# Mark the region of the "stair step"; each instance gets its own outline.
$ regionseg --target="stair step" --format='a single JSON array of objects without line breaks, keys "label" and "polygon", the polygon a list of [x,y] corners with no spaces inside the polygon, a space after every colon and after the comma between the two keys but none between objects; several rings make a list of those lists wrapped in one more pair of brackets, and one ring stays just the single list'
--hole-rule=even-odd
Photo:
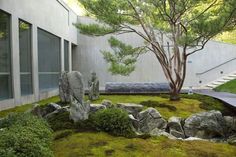
[{"label": "stair step", "polygon": [[225,78],[222,79],[229,81],[230,81],[234,79],[235,78],[229,77]]},{"label": "stair step", "polygon": [[236,74],[230,74],[232,75],[227,75],[230,77],[236,77]]},{"label": "stair step", "polygon": [[218,82],[214,82],[211,84],[216,85],[222,85],[224,83]]},{"label": "stair step", "polygon": [[212,85],[208,85],[205,87],[208,87],[212,89],[216,87],[217,86]]},{"label": "stair step", "polygon": [[228,81],[224,80],[217,80],[217,82],[226,83]]},{"label": "stair step", "polygon": [[217,80],[213,81],[215,82],[211,82],[203,87],[208,88],[212,89],[217,87],[232,80],[236,79],[236,72],[232,72],[234,73],[231,73],[227,75],[223,76]]}]

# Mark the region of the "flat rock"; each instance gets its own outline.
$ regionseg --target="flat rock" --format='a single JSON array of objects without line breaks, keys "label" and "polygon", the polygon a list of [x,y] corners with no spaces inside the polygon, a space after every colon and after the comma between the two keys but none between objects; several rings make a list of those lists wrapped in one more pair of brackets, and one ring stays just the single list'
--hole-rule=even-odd
[{"label": "flat rock", "polygon": [[100,110],[106,109],[106,106],[101,104],[90,104],[90,113],[92,113],[96,112]]},{"label": "flat rock", "polygon": [[126,111],[130,114],[134,115],[135,118],[137,115],[138,115],[141,110],[142,112],[143,106],[144,105],[129,103],[118,103],[116,106],[116,107]]},{"label": "flat rock", "polygon": [[38,104],[35,104],[32,110],[31,109],[31,113],[40,117],[44,117],[49,114],[61,108],[61,106],[55,103],[49,103],[48,105],[42,106]]},{"label": "flat rock", "polygon": [[156,128],[150,132],[150,135],[153,136],[164,136],[169,138],[170,139],[176,140],[177,138],[174,136],[162,130]]},{"label": "flat rock", "polygon": [[112,101],[108,100],[106,100],[104,99],[101,104],[105,106],[107,107],[105,108],[109,108],[113,107]]}]

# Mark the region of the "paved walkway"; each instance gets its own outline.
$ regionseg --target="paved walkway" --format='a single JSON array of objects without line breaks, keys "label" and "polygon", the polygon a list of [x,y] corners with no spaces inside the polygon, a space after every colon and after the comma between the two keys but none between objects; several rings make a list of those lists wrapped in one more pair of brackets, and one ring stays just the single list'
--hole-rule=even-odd
[{"label": "paved walkway", "polygon": [[216,92],[212,90],[197,90],[193,92],[195,93],[205,95],[210,96],[223,101],[224,102],[225,102],[231,106],[236,108],[236,94],[234,94],[223,92]]}]

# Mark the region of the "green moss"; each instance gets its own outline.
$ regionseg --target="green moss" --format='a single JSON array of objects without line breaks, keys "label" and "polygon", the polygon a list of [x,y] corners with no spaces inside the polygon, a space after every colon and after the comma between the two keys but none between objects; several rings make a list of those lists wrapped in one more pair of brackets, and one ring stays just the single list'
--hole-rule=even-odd
[{"label": "green moss", "polygon": [[[160,112],[163,117],[167,119],[171,117],[172,116],[177,116],[185,118],[194,113],[204,111],[206,111],[198,106],[202,103],[200,101],[193,99],[184,98],[179,101],[170,101],[168,96],[166,99],[166,97],[145,95],[101,95],[99,99],[91,103],[101,103],[103,99],[111,100],[114,104],[121,102],[126,103],[135,103],[140,104],[140,103],[149,101],[152,102],[157,102],[160,104],[167,104],[165,106],[161,105],[162,106],[156,106],[155,108]],[[176,110],[174,111],[169,109],[171,108],[176,108]],[[147,107],[148,105],[149,104],[144,105]],[[166,107],[167,106],[168,105],[168,107]]]},{"label": "green moss", "polygon": [[236,94],[236,79],[231,81],[230,81],[220,86],[215,88],[215,91],[223,92],[227,92]]},{"label": "green moss", "polygon": [[[5,117],[9,114],[12,113],[19,113],[24,112],[32,108],[33,106],[33,104],[24,104],[26,105],[17,106],[17,107],[6,110],[0,111],[0,118]],[[59,102],[60,100],[58,96],[54,96],[56,97],[52,97],[38,102],[35,102],[40,105],[45,105],[52,102]]]},{"label": "green moss", "polygon": [[54,141],[54,151],[55,157],[62,157],[81,156],[85,157],[90,156],[94,156],[104,157],[108,156],[121,157],[153,157],[158,155],[158,157],[207,157],[225,157],[229,156],[232,157],[236,156],[236,147],[226,144],[215,143],[204,141],[189,141],[171,140],[164,137],[153,137],[145,140],[138,138],[132,138],[132,139],[121,137],[116,137],[109,135],[105,133],[77,133],[60,140]]}]

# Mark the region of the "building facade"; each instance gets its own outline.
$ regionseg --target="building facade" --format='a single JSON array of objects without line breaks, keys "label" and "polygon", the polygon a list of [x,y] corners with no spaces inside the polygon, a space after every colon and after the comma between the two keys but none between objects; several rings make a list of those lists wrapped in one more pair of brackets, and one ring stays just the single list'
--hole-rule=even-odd
[{"label": "building facade", "polygon": [[77,31],[73,24],[77,22],[77,16],[69,7],[59,0],[19,0],[0,0],[0,110],[13,107],[22,104],[31,103],[58,94],[58,79],[61,71],[70,71],[72,67],[71,58],[72,51],[77,47]]}]

